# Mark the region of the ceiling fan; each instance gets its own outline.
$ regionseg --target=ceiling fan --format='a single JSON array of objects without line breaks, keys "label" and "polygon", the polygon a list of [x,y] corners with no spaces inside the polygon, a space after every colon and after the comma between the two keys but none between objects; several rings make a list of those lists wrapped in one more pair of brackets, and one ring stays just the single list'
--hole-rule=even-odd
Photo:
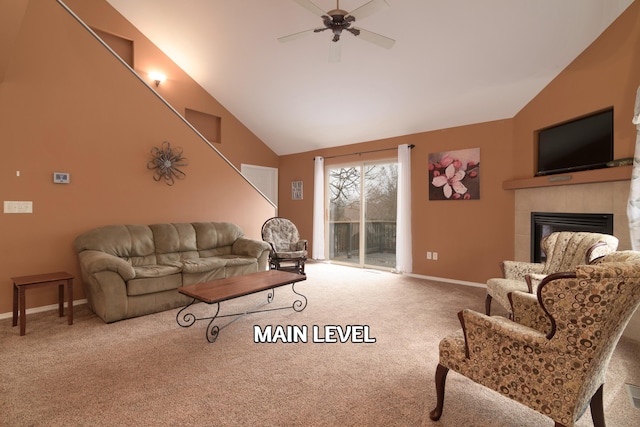
[{"label": "ceiling fan", "polygon": [[329,61],[334,62],[339,61],[340,55],[339,44],[338,42],[344,30],[361,39],[377,45],[384,48],[389,49],[394,45],[395,40],[364,29],[352,26],[353,23],[377,12],[385,8],[389,7],[385,0],[372,0],[357,8],[350,12],[340,9],[339,0],[336,1],[336,9],[326,12],[321,9],[310,0],[293,0],[298,4],[318,16],[322,18],[324,27],[311,29],[278,38],[279,42],[289,42],[312,32],[316,33],[330,30],[333,34],[332,42],[330,45],[330,54]]}]

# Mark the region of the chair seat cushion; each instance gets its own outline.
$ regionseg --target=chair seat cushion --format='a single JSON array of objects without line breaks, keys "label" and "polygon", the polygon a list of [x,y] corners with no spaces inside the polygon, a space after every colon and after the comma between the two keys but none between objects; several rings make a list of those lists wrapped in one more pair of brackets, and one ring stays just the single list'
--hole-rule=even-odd
[{"label": "chair seat cushion", "polygon": [[509,308],[511,305],[508,297],[508,293],[516,291],[524,292],[528,292],[528,287],[525,281],[516,280],[500,278],[492,278],[487,281],[487,293],[493,297],[502,307]]},{"label": "chair seat cushion", "polygon": [[307,256],[307,251],[303,250],[302,251],[282,252],[277,252],[275,257],[281,259],[293,259],[302,258]]}]

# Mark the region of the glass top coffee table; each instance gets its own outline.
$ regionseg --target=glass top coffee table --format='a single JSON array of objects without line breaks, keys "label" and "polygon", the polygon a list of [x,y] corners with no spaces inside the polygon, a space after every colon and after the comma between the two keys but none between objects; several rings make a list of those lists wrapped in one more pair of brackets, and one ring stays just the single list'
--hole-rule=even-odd
[{"label": "glass top coffee table", "polygon": [[[215,280],[209,282],[184,286],[178,289],[179,292],[193,298],[193,301],[179,311],[176,317],[177,323],[183,327],[190,327],[198,320],[209,320],[206,332],[206,338],[211,343],[215,342],[221,329],[229,325],[240,317],[220,327],[214,323],[218,318],[237,316],[261,312],[288,309],[292,309],[297,312],[303,311],[307,304],[307,298],[295,290],[295,283],[306,280],[306,275],[278,270],[269,270],[261,272]],[[268,290],[266,303],[239,313],[220,315],[220,303],[235,298],[252,294]],[[289,306],[261,308],[272,303],[275,293],[275,288],[290,284],[293,293],[300,297]],[[195,302],[202,302],[216,305],[215,312],[212,316],[199,317],[189,310]]]}]

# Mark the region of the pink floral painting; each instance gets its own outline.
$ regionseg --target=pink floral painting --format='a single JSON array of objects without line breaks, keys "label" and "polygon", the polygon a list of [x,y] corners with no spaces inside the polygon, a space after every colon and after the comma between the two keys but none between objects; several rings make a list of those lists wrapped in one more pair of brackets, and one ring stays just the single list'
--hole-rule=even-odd
[{"label": "pink floral painting", "polygon": [[480,198],[480,187],[479,183],[480,175],[480,148],[474,148],[472,149],[467,149],[429,154],[429,200],[472,200]]}]

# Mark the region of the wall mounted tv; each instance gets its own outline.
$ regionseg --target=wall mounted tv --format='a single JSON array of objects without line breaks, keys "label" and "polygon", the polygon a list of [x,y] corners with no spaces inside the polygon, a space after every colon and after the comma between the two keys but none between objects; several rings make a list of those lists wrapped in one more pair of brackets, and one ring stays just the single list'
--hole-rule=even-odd
[{"label": "wall mounted tv", "polygon": [[608,109],[538,131],[537,157],[537,171],[536,176],[540,176],[593,169],[604,168],[608,162],[613,161],[613,109]]}]

